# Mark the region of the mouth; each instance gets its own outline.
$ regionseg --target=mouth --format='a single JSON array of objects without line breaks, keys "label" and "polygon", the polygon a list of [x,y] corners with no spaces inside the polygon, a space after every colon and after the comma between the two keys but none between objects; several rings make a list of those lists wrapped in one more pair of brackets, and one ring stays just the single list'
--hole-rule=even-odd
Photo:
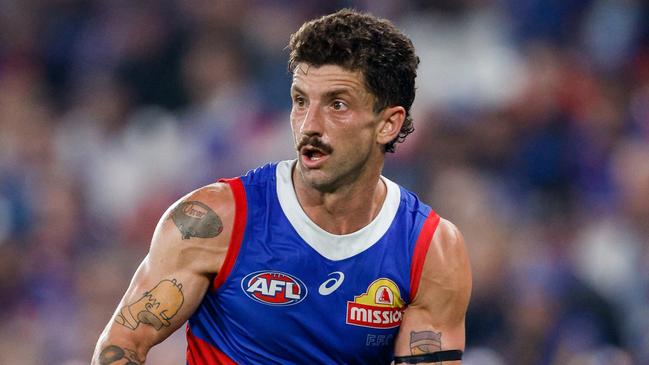
[{"label": "mouth", "polygon": [[319,148],[309,145],[307,145],[299,149],[299,151],[302,163],[308,168],[312,169],[321,167],[328,157],[329,157],[330,153]]},{"label": "mouth", "polygon": [[301,147],[300,154],[311,160],[318,160],[327,155],[327,153],[318,148],[317,148],[310,146]]}]

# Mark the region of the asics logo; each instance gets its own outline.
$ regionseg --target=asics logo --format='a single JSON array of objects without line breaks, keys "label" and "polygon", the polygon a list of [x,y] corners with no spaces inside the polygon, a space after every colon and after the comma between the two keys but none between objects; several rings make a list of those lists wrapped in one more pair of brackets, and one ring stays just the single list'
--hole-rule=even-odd
[{"label": "asics logo", "polygon": [[328,295],[334,292],[343,282],[345,278],[345,274],[339,271],[329,273],[329,276],[336,275],[328,279],[321,284],[318,290],[321,295]]}]

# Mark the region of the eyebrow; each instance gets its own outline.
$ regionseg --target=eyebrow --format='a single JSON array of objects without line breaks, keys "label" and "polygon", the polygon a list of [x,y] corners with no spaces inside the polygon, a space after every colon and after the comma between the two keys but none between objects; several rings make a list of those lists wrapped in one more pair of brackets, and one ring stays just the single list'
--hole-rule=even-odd
[{"label": "eyebrow", "polygon": [[305,93],[304,91],[297,86],[293,85],[291,87],[291,93],[298,93],[304,95]]},{"label": "eyebrow", "polygon": [[351,97],[351,93],[349,88],[338,88],[325,92],[323,96],[324,97],[328,99],[332,99],[340,95],[345,94]]},{"label": "eyebrow", "polygon": [[[337,96],[344,94],[351,96],[350,88],[346,87],[340,87],[328,91],[323,94],[322,97],[325,98],[334,98]],[[305,95],[306,93],[301,89],[297,86],[293,85],[291,88],[291,92],[300,94]]]}]

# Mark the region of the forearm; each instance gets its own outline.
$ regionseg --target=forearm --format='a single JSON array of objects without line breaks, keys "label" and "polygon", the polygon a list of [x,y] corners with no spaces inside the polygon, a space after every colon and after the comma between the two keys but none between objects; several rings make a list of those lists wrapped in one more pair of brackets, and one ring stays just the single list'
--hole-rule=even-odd
[{"label": "forearm", "polygon": [[160,343],[184,323],[191,310],[183,306],[185,301],[181,283],[174,278],[162,280],[153,286],[140,284],[148,280],[136,275],[136,279],[127,292],[99,339],[96,346],[92,364],[104,365],[108,364],[123,365],[143,364],[148,352],[155,344]]},{"label": "forearm", "polygon": [[140,365],[144,364],[148,352],[150,348],[141,341],[127,333],[113,327],[117,323],[110,323],[100,337],[98,341],[92,358],[91,365],[109,365],[113,364]]},{"label": "forearm", "polygon": [[[127,293],[97,342],[92,364],[104,365],[106,364],[125,365],[143,364],[150,349],[155,345],[163,341],[185,322],[194,308],[198,298],[196,290],[189,290],[190,294],[189,303],[185,300],[182,284],[174,278],[163,280],[147,290],[139,289],[140,285],[135,284]],[[202,283],[193,287],[202,288],[206,285]],[[133,293],[142,293],[139,298]]]}]

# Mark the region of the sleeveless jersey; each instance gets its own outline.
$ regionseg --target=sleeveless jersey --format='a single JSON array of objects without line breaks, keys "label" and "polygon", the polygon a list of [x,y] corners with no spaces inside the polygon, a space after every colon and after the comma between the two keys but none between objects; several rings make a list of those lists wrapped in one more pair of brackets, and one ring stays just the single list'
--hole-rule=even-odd
[{"label": "sleeveless jersey", "polygon": [[188,365],[219,364],[251,364],[256,365],[289,364],[388,364],[392,361],[394,343],[404,310],[416,294],[425,255],[440,217],[412,193],[383,177],[387,190],[385,201],[377,216],[370,224],[352,234],[336,235],[326,232],[310,220],[299,204],[293,188],[291,173],[294,161],[285,161],[258,168],[241,177],[224,181],[230,184],[235,200],[236,210],[232,236],[223,266],[187,326],[187,361]]}]

